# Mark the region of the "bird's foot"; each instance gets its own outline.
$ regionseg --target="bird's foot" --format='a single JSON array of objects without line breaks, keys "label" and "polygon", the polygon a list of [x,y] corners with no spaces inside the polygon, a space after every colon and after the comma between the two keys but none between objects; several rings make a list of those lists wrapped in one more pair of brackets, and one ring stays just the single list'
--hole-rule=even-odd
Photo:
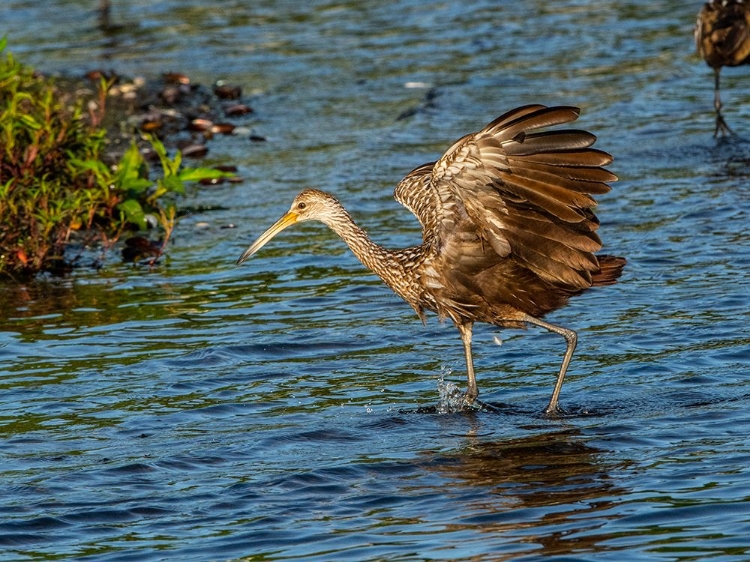
[{"label": "bird's foot", "polygon": [[461,409],[472,409],[479,406],[481,403],[478,399],[476,394],[466,391],[463,395],[461,399]]},{"label": "bird's foot", "polygon": [[449,383],[444,385],[440,385],[441,400],[437,410],[441,413],[452,413],[472,411],[481,411],[500,412],[498,408],[481,400],[477,397],[479,393],[473,393],[469,391],[462,392],[454,383]]},{"label": "bird's foot", "polygon": [[716,138],[720,137],[720,132],[722,137],[726,135],[736,135],[730,128],[725,121],[722,115],[718,112],[716,119],[716,126],[714,136]]},{"label": "bird's foot", "polygon": [[551,419],[559,419],[568,415],[568,412],[561,408],[556,402],[555,404],[549,404],[543,411],[543,417]]},{"label": "bird's foot", "polygon": [[486,411],[496,413],[502,412],[499,408],[493,405],[486,402],[482,401],[477,398],[473,403],[473,408],[474,408],[480,411]]},{"label": "bird's foot", "polygon": [[479,399],[476,395],[471,395],[468,391],[463,395],[462,402],[462,410],[473,410],[480,411],[499,412],[500,410],[496,407]]}]

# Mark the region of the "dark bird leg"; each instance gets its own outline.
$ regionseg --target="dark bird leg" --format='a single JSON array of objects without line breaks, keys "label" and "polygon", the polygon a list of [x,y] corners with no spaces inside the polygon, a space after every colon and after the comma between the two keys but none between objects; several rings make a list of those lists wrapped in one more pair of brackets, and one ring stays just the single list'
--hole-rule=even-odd
[{"label": "dark bird leg", "polygon": [[464,395],[464,405],[471,406],[478,397],[478,389],[474,370],[471,346],[473,322],[460,323],[455,323],[460,333],[464,348],[467,370],[467,389]]},{"label": "dark bird leg", "polygon": [[558,404],[559,396],[567,369],[571,360],[577,344],[577,335],[575,331],[545,322],[529,315],[525,315],[521,320],[544,328],[560,335],[566,339],[567,347],[557,379],[550,401],[544,411],[545,415],[555,415],[561,413]]},{"label": "dark bird leg", "polygon": [[714,137],[718,137],[720,130],[722,134],[734,134],[733,131],[729,128],[724,119],[721,112],[722,104],[720,98],[720,74],[721,68],[719,67],[714,69],[715,75],[715,94],[714,105],[716,113],[716,125]]}]

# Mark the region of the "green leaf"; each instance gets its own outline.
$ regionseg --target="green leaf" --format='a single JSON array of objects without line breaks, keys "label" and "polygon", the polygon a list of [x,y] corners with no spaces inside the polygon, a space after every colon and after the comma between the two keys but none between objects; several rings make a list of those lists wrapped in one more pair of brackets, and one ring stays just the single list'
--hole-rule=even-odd
[{"label": "green leaf", "polygon": [[0,184],[0,199],[4,199],[8,198],[8,195],[10,192],[11,185],[16,181],[15,178],[11,178],[4,184]]},{"label": "green leaf", "polygon": [[137,226],[140,230],[145,230],[147,226],[146,216],[139,202],[134,199],[129,199],[117,205],[117,209],[124,215],[126,221]]},{"label": "green leaf", "polygon": [[27,127],[34,130],[38,130],[42,128],[42,125],[31,116],[26,114],[18,114],[18,119]]},{"label": "green leaf", "polygon": [[177,174],[179,170],[182,163],[182,154],[178,149],[173,160],[171,164],[172,164],[172,173]]},{"label": "green leaf", "polygon": [[105,175],[108,171],[107,166],[102,162],[98,160],[84,160],[73,158],[69,162],[71,166],[79,170],[84,171],[91,171],[97,174],[101,175]]},{"label": "green leaf", "polygon": [[179,179],[183,181],[197,181],[205,179],[213,179],[225,177],[232,177],[235,175],[230,172],[225,172],[211,168],[184,168],[178,175]]},{"label": "green leaf", "polygon": [[145,134],[144,137],[151,145],[153,149],[160,158],[166,158],[166,150],[162,142],[156,136],[149,134]]},{"label": "green leaf", "polygon": [[127,178],[123,181],[119,187],[123,191],[131,192],[135,194],[140,194],[146,191],[155,184],[151,180],[135,177],[137,178]]},{"label": "green leaf", "polygon": [[169,192],[177,193],[185,195],[185,190],[184,185],[181,179],[177,176],[173,175],[169,175],[160,180],[160,184]]},{"label": "green leaf", "polygon": [[169,160],[166,149],[161,141],[156,137],[152,135],[144,135],[145,137],[150,143],[153,149],[158,156],[165,176],[166,177],[176,174],[180,164],[181,156],[176,157],[175,161]]},{"label": "green leaf", "polygon": [[138,176],[138,171],[143,160],[143,158],[134,140],[121,158],[117,166],[117,175],[123,177],[135,175]]}]

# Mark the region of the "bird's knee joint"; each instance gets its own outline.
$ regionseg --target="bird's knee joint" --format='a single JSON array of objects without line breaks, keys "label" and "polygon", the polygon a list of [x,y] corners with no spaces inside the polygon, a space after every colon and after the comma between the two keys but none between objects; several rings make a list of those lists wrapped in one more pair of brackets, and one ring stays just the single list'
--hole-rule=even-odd
[{"label": "bird's knee joint", "polygon": [[577,333],[573,331],[567,331],[563,334],[567,343],[573,345],[577,344]]}]

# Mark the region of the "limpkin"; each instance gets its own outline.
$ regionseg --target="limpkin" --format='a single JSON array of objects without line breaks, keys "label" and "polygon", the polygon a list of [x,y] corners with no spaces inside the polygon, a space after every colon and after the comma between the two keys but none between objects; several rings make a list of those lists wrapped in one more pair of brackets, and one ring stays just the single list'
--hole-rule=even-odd
[{"label": "limpkin", "polygon": [[711,0],[704,5],[699,13],[694,32],[695,41],[698,52],[714,71],[714,105],[716,113],[716,126],[714,136],[720,133],[732,133],[721,113],[722,104],[720,98],[720,73],[723,66],[737,66],[750,63],[750,3],[743,0]]},{"label": "limpkin", "polygon": [[577,120],[579,108],[525,105],[498,117],[479,132],[461,137],[438,160],[415,168],[397,186],[393,196],[416,216],[422,226],[423,244],[403,249],[390,250],[373,243],[334,196],[316,189],[306,189],[296,196],[289,211],[267,230],[237,260],[239,266],[285,228],[301,221],[319,220],[342,238],[360,261],[412,306],[424,323],[426,309],[436,312],[441,319],[450,318],[459,330],[464,347],[468,382],[462,404],[471,405],[478,397],[471,347],[473,323],[486,322],[501,327],[521,327],[527,322],[563,336],[568,343],[546,414],[557,414],[559,393],[577,342],[576,331],[543,321],[542,316],[565,305],[568,299],[593,286],[613,284],[620,275],[626,260],[619,257],[593,254],[602,247],[596,231],[599,223],[592,210],[596,203],[592,195],[606,193],[615,176],[602,167],[612,161],[611,155],[591,147],[597,137],[583,130],[537,130]]}]

